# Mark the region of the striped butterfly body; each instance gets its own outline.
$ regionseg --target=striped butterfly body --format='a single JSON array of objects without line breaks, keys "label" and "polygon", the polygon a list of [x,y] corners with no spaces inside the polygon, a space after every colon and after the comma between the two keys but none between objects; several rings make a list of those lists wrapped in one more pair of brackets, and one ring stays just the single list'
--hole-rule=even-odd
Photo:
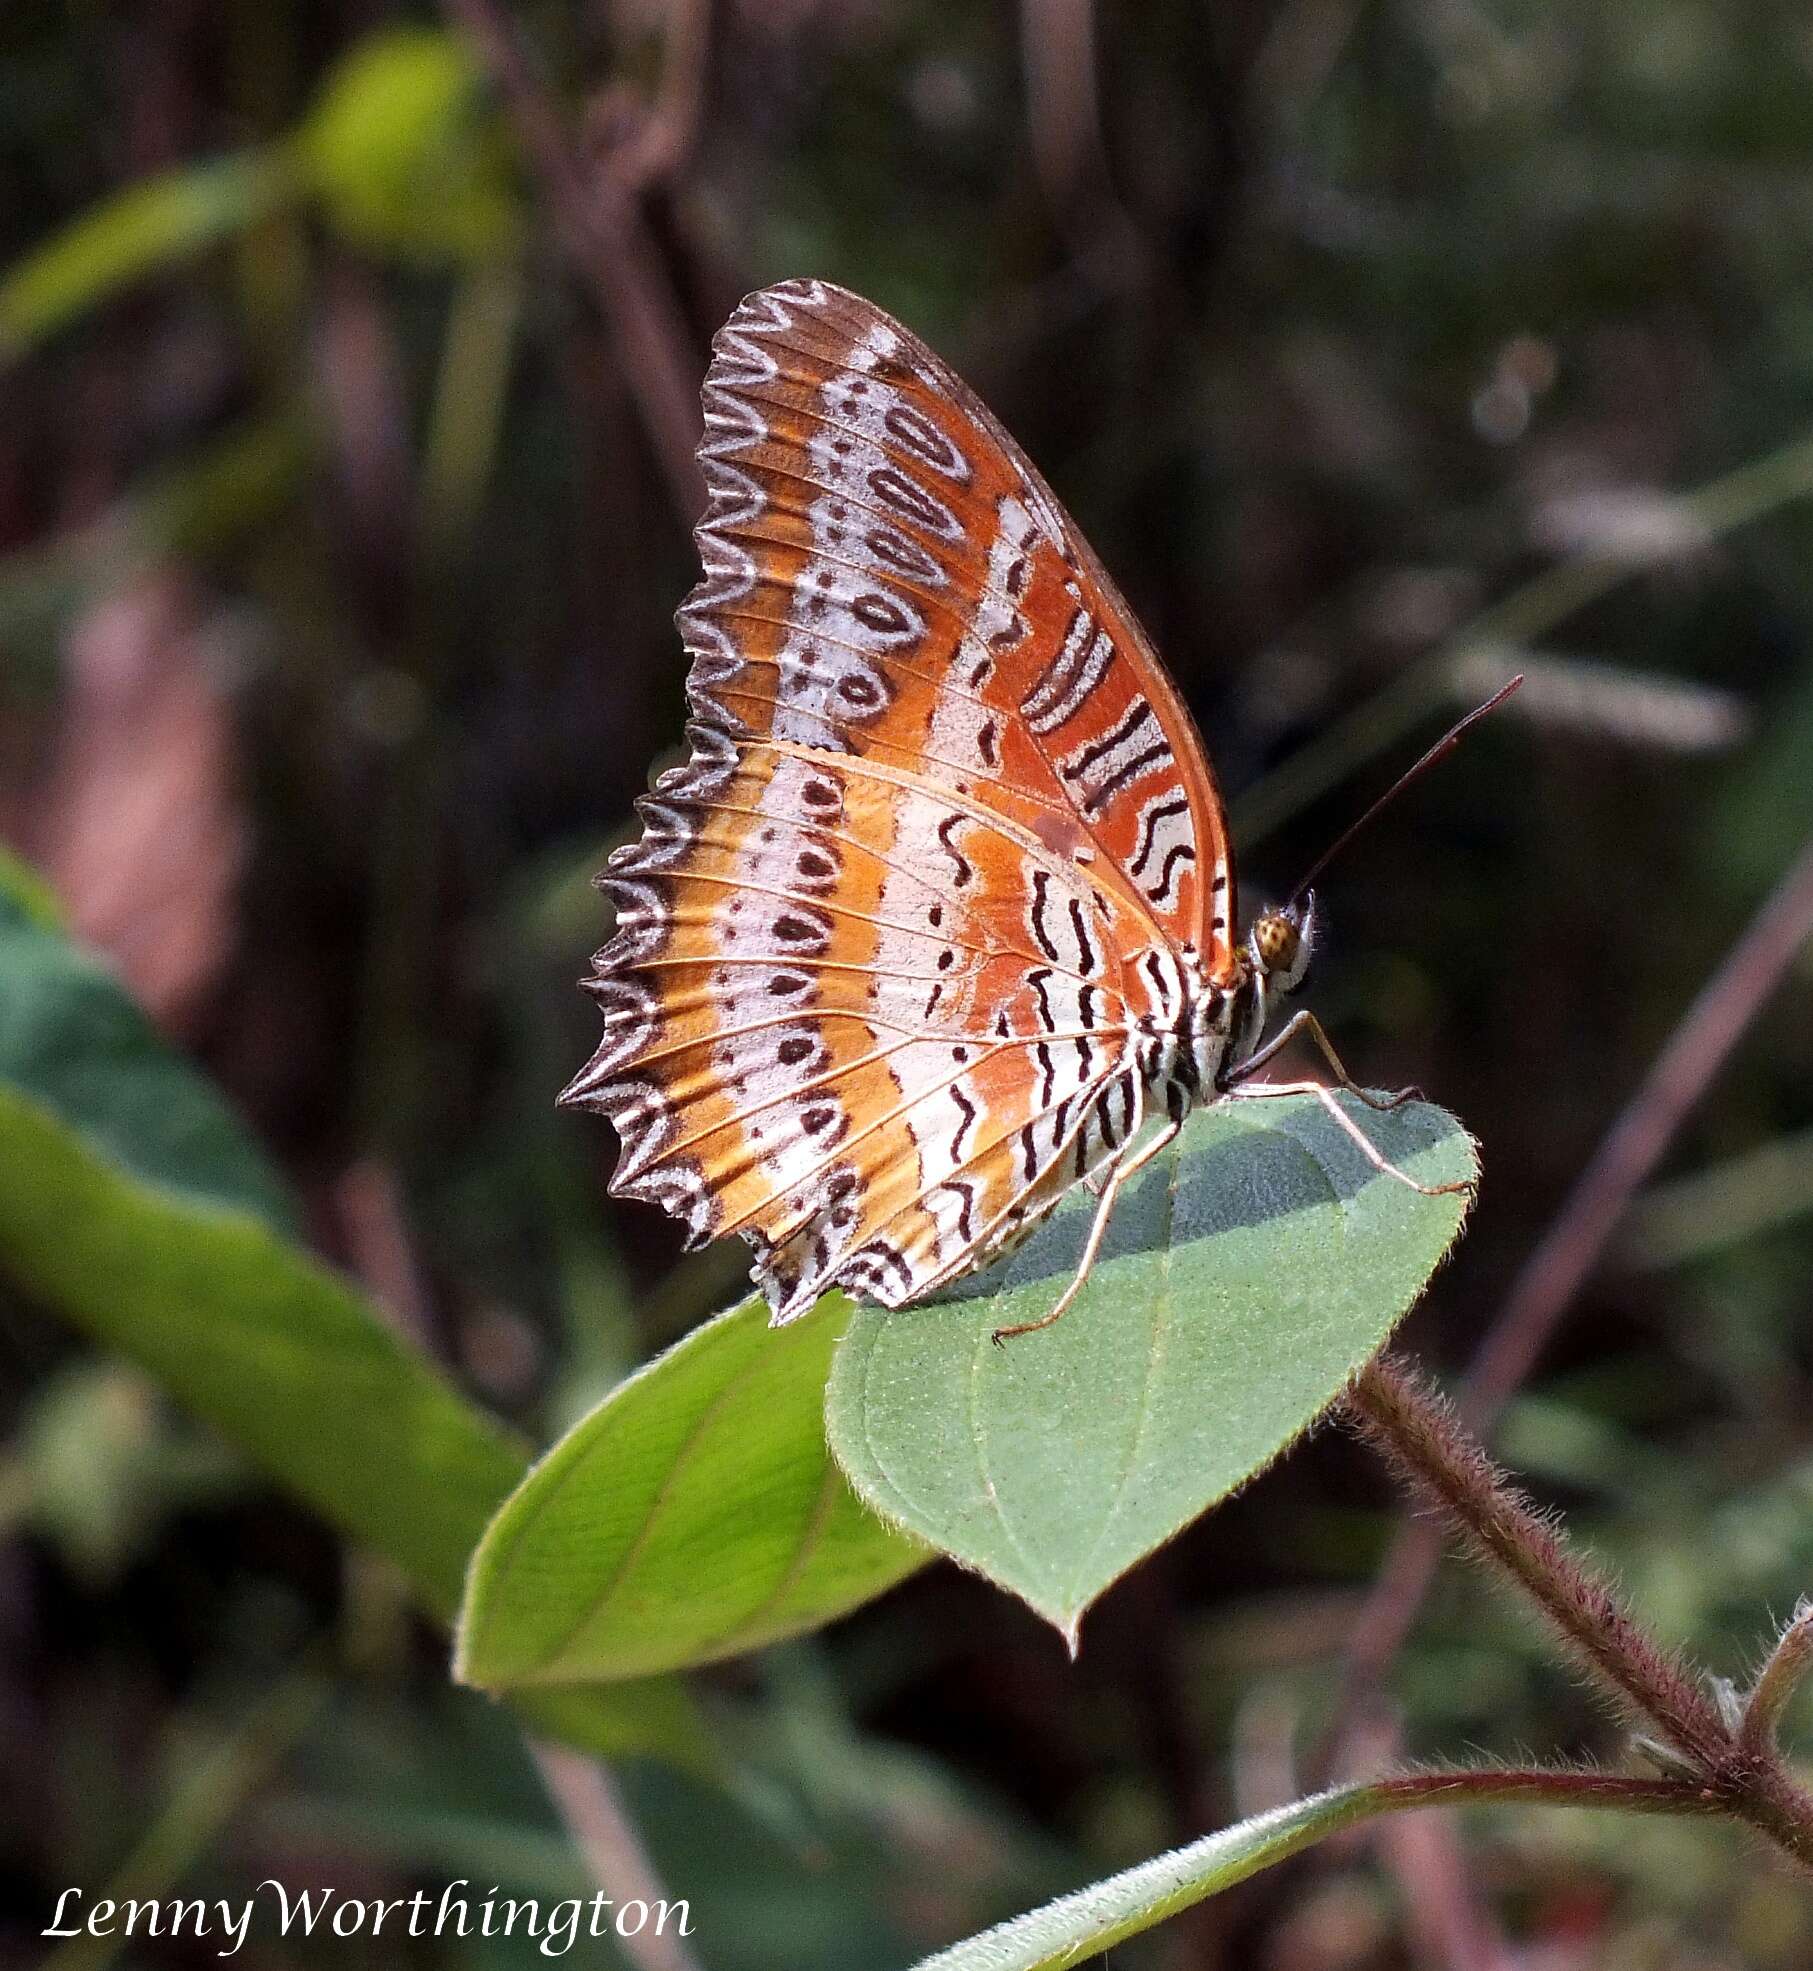
[{"label": "striped butterfly body", "polygon": [[1101,1198],[1084,1263],[1053,1320],[1085,1277],[1120,1186],[1200,1103],[1228,1093],[1259,1050],[1268,993],[1294,988],[1308,959],[1310,904],[1267,913],[1236,943],[1234,877],[1224,811],[1194,723],[1128,608],[1034,467],[965,385],[907,330],[865,300],[822,282],[792,281],[749,296],[719,333],[703,391],[708,509],[696,532],[705,574],[678,616],[689,654],[690,756],[640,801],[643,838],[614,852],[602,881],[618,921],[588,983],[606,1022],[603,1043],[561,1100],[605,1113],[622,1139],[612,1192],[657,1202],[686,1224],[693,1244],[741,1232],[777,1324],[798,1317],[834,1284],[896,1308],[998,1258],[1082,1181]]}]

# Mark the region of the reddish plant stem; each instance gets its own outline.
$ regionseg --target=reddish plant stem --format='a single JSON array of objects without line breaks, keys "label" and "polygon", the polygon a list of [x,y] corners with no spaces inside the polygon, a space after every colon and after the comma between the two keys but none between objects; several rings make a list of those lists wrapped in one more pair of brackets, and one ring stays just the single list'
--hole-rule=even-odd
[{"label": "reddish plant stem", "polygon": [[1813,1603],[1802,1601],[1758,1675],[1745,1702],[1738,1737],[1747,1750],[1757,1754],[1772,1752],[1783,1711],[1813,1664]]},{"label": "reddish plant stem", "polygon": [[[1485,1433],[1533,1366],[1601,1254],[1637,1190],[1649,1178],[1683,1123],[1813,932],[1813,842],[1808,843],[1686,1013],[1641,1084],[1602,1141],[1546,1235],[1530,1256],[1474,1359],[1459,1408],[1469,1427]],[[1383,1679],[1417,1617],[1440,1556],[1440,1533],[1426,1522],[1413,1522],[1401,1532],[1354,1627],[1345,1657],[1342,1693],[1322,1764],[1334,1764],[1355,1708]]]},{"label": "reddish plant stem", "polygon": [[[606,1765],[562,1745],[531,1739],[528,1745],[550,1797],[594,1880],[613,1903],[639,1902],[655,1909],[671,1902],[622,1803],[614,1780]],[[617,1947],[636,1971],[701,1971],[698,1961],[678,1932],[671,1935],[659,1924],[618,1938]]]},{"label": "reddish plant stem", "polygon": [[1612,1588],[1578,1557],[1556,1525],[1539,1514],[1466,1431],[1453,1408],[1389,1355],[1380,1357],[1359,1377],[1348,1396],[1349,1413],[1401,1479],[1486,1566],[1535,1605],[1592,1681],[1625,1717],[1654,1733],[1677,1755],[1710,1809],[1742,1819],[1808,1870],[1813,1870],[1813,1802],[1794,1781],[1771,1746],[1758,1747],[1733,1732],[1704,1686],[1679,1660],[1647,1635]]},{"label": "reddish plant stem", "polygon": [[1566,1309],[1592,1271],[1634,1194],[1648,1180],[1685,1121],[1813,933],[1813,844],[1810,840],[1693,1002],[1643,1081],[1602,1142],[1546,1236],[1534,1250],[1474,1360],[1461,1408],[1472,1428],[1486,1428],[1529,1373]]},{"label": "reddish plant stem", "polygon": [[1613,1590],[1580,1562],[1554,1524],[1543,1518],[1465,1432],[1451,1407],[1391,1356],[1381,1356],[1357,1380],[1348,1400],[1362,1431],[1401,1477],[1478,1556],[1511,1579],[1547,1618],[1582,1666],[1631,1723],[1656,1730],[1701,1769],[1715,1765],[1728,1735],[1715,1707],[1695,1676],[1650,1642]]},{"label": "reddish plant stem", "polygon": [[659,83],[652,103],[637,90],[633,97],[632,127],[611,162],[622,183],[629,189],[655,188],[671,184],[687,168],[704,124],[711,75],[715,0],[668,0]]},{"label": "reddish plant stem", "polygon": [[1377,1831],[1378,1852],[1396,1881],[1403,1907],[1402,1927],[1411,1963],[1419,1971],[1512,1971],[1512,1954],[1471,1878],[1461,1833],[1450,1816],[1408,1814],[1383,1821]]},{"label": "reddish plant stem", "polygon": [[1671,1814],[1721,1815],[1726,1809],[1693,1782],[1680,1779],[1612,1774],[1584,1770],[1482,1767],[1476,1770],[1404,1772],[1375,1783],[1372,1789],[1392,1802],[1428,1806],[1529,1801],[1534,1804],[1572,1805]]},{"label": "reddish plant stem", "polygon": [[631,189],[606,163],[592,169],[572,142],[559,105],[536,75],[510,20],[494,0],[444,0],[445,10],[470,37],[509,107],[525,151],[544,185],[558,228],[579,273],[586,279],[609,326],[622,367],[681,518],[690,526],[705,508],[705,487],[694,454],[700,428],[696,371],[690,357],[691,335]]},{"label": "reddish plant stem", "polygon": [[1053,217],[1075,253],[1113,284],[1137,276],[1145,257],[1138,227],[1115,195],[1103,133],[1098,77],[1094,0],[1021,0],[1020,46],[1027,107],[1027,127],[1034,166]]}]

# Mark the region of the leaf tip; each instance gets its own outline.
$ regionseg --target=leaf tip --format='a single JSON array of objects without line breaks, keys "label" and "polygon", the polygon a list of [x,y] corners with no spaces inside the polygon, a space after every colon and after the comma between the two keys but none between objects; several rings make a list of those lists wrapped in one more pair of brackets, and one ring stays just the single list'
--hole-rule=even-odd
[{"label": "leaf tip", "polygon": [[484,1687],[471,1659],[466,1614],[462,1609],[453,1629],[448,1672],[451,1681],[459,1686],[481,1691]]}]

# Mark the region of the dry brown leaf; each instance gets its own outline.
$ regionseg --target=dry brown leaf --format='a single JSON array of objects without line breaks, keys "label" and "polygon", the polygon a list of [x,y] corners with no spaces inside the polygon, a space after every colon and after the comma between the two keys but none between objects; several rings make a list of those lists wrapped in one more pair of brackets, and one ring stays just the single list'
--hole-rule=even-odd
[{"label": "dry brown leaf", "polygon": [[60,726],[27,835],[31,851],[63,901],[77,935],[111,954],[137,997],[165,1027],[180,1034],[189,1028],[234,942],[234,894],[246,853],[246,823],[234,790],[234,737],[219,677],[220,638],[203,617],[190,583],[168,570],[152,573],[94,605],[73,626],[69,640]]}]

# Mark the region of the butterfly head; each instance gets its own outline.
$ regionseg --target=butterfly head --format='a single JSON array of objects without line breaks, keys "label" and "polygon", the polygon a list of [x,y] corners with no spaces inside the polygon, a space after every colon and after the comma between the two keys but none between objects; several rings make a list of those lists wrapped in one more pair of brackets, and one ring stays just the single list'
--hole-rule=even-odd
[{"label": "butterfly head", "polygon": [[1253,922],[1247,939],[1252,973],[1263,982],[1265,994],[1289,994],[1297,989],[1306,974],[1313,950],[1317,918],[1313,891],[1280,907],[1262,912]]}]

